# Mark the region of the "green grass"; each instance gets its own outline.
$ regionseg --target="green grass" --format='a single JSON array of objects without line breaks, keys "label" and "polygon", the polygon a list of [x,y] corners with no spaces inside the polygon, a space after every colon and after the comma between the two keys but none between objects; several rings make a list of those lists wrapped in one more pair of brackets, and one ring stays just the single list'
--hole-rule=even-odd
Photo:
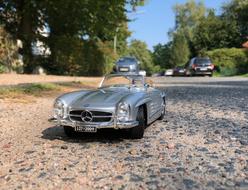
[{"label": "green grass", "polygon": [[85,82],[77,81],[73,81],[71,82],[51,83],[37,83],[25,84],[14,86],[0,87],[0,98],[16,98],[24,96],[22,95],[40,96],[44,95],[48,95],[49,92],[62,91],[69,88],[76,89],[87,88],[91,88],[94,86],[96,86],[95,82]]},{"label": "green grass", "polygon": [[218,72],[213,72],[213,77],[223,77],[223,75],[222,75]]},{"label": "green grass", "polygon": [[19,95],[24,94],[37,96],[41,95],[42,92],[48,92],[58,90],[61,88],[58,85],[50,83],[38,83],[36,84],[30,84],[20,85],[12,87],[4,87],[0,88],[0,96],[8,96]]},{"label": "green grass", "polygon": [[246,74],[240,75],[243,77],[248,77],[248,73]]},{"label": "green grass", "polygon": [[59,89],[58,85],[50,83],[46,83],[42,84],[33,84],[22,87],[21,88],[22,91],[27,94],[34,94],[39,93],[45,91],[50,91],[57,90]]},{"label": "green grass", "polygon": [[239,75],[224,75],[220,73],[216,72],[214,72],[213,75],[215,77],[223,77],[234,76],[247,77],[248,77],[248,72],[247,74]]}]

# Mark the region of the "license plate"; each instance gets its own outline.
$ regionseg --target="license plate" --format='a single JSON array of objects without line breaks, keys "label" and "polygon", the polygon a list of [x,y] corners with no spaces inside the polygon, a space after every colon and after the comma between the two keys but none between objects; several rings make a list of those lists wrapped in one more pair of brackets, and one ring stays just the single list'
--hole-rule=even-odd
[{"label": "license plate", "polygon": [[201,71],[207,71],[207,68],[200,68]]},{"label": "license plate", "polygon": [[76,126],[75,129],[75,131],[79,132],[83,132],[96,133],[97,132],[97,128],[93,126]]},{"label": "license plate", "polygon": [[129,69],[127,68],[120,68],[120,71],[125,72],[129,71]]},{"label": "license plate", "polygon": [[184,70],[179,70],[180,73],[184,73]]}]

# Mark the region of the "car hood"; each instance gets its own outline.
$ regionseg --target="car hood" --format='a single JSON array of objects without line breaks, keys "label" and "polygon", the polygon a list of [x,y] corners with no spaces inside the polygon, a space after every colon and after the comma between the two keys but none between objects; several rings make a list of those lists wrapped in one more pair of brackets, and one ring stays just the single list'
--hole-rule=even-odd
[{"label": "car hood", "polygon": [[79,97],[74,101],[72,103],[70,106],[70,107],[75,108],[82,108],[89,107],[98,108],[111,107],[115,107],[117,103],[121,101],[121,99],[132,93],[128,88],[117,88],[113,89],[100,89],[93,91],[91,91]]}]

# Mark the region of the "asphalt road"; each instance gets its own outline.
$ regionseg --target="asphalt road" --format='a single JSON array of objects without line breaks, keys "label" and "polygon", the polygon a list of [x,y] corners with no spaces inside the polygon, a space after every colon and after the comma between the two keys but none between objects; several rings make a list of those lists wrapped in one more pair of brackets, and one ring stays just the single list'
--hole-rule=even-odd
[{"label": "asphalt road", "polygon": [[167,93],[167,112],[164,121],[156,121],[146,129],[144,138],[140,140],[129,140],[123,131],[105,130],[93,135],[83,134],[74,139],[67,138],[60,127],[53,126],[47,122],[54,97],[46,97],[35,98],[31,101],[24,103],[8,100],[0,100],[0,189],[142,189],[241,189],[248,189],[248,78],[215,78],[203,77],[181,78],[159,77],[154,79],[156,85]]}]

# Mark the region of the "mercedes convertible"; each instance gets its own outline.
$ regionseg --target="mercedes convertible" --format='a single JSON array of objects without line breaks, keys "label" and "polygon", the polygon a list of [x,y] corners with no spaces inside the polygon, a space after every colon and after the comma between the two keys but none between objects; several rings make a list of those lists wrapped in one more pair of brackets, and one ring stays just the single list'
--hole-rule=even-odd
[{"label": "mercedes convertible", "polygon": [[53,117],[49,121],[54,122],[57,126],[62,126],[66,135],[70,137],[74,136],[77,132],[96,132],[101,129],[105,128],[122,129],[127,129],[131,139],[132,138],[137,139],[143,138],[145,127],[158,119],[163,119],[165,112],[165,108],[166,104],[165,99],[165,93],[147,83],[143,75],[133,74],[112,74],[104,77],[100,84],[99,88],[95,90],[83,90],[67,93],[58,97],[54,103]]}]

